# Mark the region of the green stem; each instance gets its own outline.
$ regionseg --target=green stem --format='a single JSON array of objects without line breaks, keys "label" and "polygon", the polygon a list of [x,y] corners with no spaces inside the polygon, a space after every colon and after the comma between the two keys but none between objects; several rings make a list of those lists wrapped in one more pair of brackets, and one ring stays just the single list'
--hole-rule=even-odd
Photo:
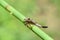
[{"label": "green stem", "polygon": [[[23,22],[26,17],[19,12],[7,3],[3,0],[0,0],[0,5],[9,11],[10,13],[11,14],[18,18],[19,20]],[[44,32],[39,28],[36,26],[31,24],[31,27],[29,27],[31,30],[44,40],[54,40]]]},{"label": "green stem", "polygon": [[9,4],[2,0],[0,0],[0,4],[6,9],[7,9],[10,13],[11,14],[17,17],[18,18],[20,19],[18,20],[24,21],[25,17],[19,12],[15,9],[9,5]]}]

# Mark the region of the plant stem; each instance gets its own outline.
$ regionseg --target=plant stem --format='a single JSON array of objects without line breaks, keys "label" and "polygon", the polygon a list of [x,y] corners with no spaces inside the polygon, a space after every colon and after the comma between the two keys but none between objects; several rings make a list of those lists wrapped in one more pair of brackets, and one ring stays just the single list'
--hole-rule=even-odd
[{"label": "plant stem", "polygon": [[[11,14],[18,18],[19,20],[23,22],[26,17],[19,12],[7,3],[3,0],[0,0],[0,5],[9,11],[10,13]],[[31,28],[29,27],[31,30],[44,40],[54,40],[44,32],[39,28],[36,26],[31,24]]]},{"label": "plant stem", "polygon": [[0,2],[1,6],[2,6],[10,12],[10,14],[11,14],[17,17],[19,20],[24,21],[25,18],[22,14],[12,7],[7,3],[3,0],[0,0]]}]

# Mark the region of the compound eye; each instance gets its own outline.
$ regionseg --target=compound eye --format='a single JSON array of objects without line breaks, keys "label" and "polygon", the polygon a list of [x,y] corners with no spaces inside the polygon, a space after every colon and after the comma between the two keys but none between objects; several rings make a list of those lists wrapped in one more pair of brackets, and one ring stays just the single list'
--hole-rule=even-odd
[{"label": "compound eye", "polygon": [[27,19],[30,20],[30,18]]}]

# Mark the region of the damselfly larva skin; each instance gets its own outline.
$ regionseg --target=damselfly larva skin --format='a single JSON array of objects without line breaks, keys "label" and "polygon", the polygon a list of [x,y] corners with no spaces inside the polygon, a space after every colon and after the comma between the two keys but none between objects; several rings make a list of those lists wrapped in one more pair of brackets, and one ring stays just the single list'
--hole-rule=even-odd
[{"label": "damselfly larva skin", "polygon": [[29,26],[27,25],[30,24],[28,25],[32,24],[35,25],[41,28],[47,28],[47,26],[42,26],[33,20],[29,18],[24,19],[25,21],[25,25]]}]

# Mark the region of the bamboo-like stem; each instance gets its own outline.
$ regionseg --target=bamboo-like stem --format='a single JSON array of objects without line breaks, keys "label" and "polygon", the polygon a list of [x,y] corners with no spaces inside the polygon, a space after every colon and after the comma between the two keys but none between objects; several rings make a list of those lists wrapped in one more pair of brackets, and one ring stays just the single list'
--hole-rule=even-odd
[{"label": "bamboo-like stem", "polygon": [[[10,13],[11,14],[18,18],[19,20],[23,22],[26,17],[19,12],[11,6],[6,2],[4,0],[0,0],[0,6],[1,6],[8,10]],[[54,40],[44,32],[39,28],[36,26],[31,24],[31,27],[29,27],[31,30],[44,40]]]}]

